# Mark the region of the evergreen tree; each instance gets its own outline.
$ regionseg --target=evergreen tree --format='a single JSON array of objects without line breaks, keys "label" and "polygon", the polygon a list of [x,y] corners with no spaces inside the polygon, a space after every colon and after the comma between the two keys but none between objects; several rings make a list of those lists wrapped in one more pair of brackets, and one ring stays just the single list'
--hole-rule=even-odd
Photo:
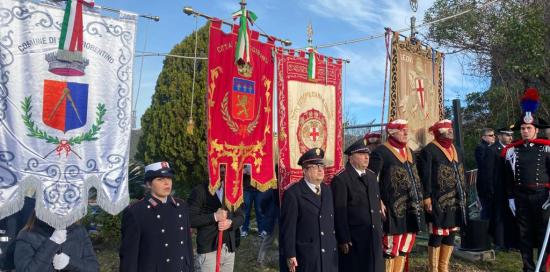
[{"label": "evergreen tree", "polygon": [[[163,68],[157,80],[156,86],[151,105],[141,118],[141,123],[143,134],[139,142],[136,158],[146,164],[163,160],[168,161],[175,171],[174,184],[176,194],[182,197],[186,197],[193,186],[207,180],[206,147],[206,115],[205,108],[207,65],[207,60],[197,60],[194,99],[193,104],[191,103],[194,60],[172,57],[165,57]],[[195,44],[195,32],[193,32],[171,50],[170,54],[190,56],[194,54]],[[208,24],[198,30],[198,45],[197,56],[208,56],[208,33],[209,29]],[[187,126],[190,115],[191,107],[193,107],[193,115],[194,125],[193,134],[187,133]]]}]

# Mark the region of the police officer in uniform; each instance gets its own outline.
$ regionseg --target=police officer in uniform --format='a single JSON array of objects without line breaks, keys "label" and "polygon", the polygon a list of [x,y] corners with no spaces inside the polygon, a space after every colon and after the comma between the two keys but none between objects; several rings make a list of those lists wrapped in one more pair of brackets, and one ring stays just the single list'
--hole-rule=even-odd
[{"label": "police officer in uniform", "polygon": [[193,256],[188,213],[183,200],[175,198],[170,195],[172,191],[172,180],[174,173],[167,162],[158,162],[145,166],[145,183],[151,192],[144,198],[131,205],[124,210],[122,220],[122,238],[119,255],[121,272],[170,272],[193,271]]},{"label": "police officer in uniform", "polygon": [[379,178],[380,192],[383,204],[387,208],[385,221],[383,226],[384,230],[383,246],[385,261],[385,271],[394,272],[403,272],[405,264],[405,259],[412,249],[416,237],[416,233],[420,230],[421,214],[422,189],[416,166],[416,162],[411,149],[407,146],[408,130],[408,122],[402,119],[398,119],[389,123],[386,127],[389,136],[388,141],[374,150],[370,160],[369,167]]},{"label": "police officer in uniform", "polygon": [[490,203],[491,207],[483,207],[483,209],[490,209],[492,215],[490,219],[490,233],[497,250],[507,250],[513,248],[518,248],[518,236],[519,232],[516,220],[508,206],[508,196],[506,190],[506,186],[503,175],[505,165],[505,161],[501,154],[503,149],[513,141],[513,131],[508,127],[495,130],[498,139],[494,144],[489,147],[485,158],[487,170],[487,183],[490,184],[490,195],[491,199]]},{"label": "police officer in uniform", "polygon": [[361,138],[349,146],[344,152],[348,157],[348,161],[344,169],[334,176],[331,184],[334,200],[336,235],[339,247],[339,272],[380,272],[384,271],[384,258],[381,250],[383,233],[382,226],[382,219],[378,184],[375,173],[367,168],[369,163],[370,151],[367,145],[367,139]]},{"label": "police officer in uniform", "polygon": [[428,231],[430,235],[428,243],[429,272],[448,272],[450,259],[454,245],[454,238],[460,227],[464,226],[467,220],[464,169],[462,156],[457,151],[453,143],[454,136],[451,121],[446,119],[437,122],[429,129],[434,135],[434,140],[423,148],[420,153],[419,170],[424,190],[424,206],[426,213],[426,220],[428,224]]},{"label": "police officer in uniform", "polygon": [[289,272],[338,272],[338,256],[334,225],[334,214],[332,193],[330,187],[323,183],[325,162],[323,149],[313,148],[304,153],[297,162],[303,169],[303,178],[285,191],[282,201],[280,230],[283,254],[286,259]]},{"label": "police officer in uniform", "polygon": [[[522,98],[523,114],[514,126],[513,130],[520,130],[521,139],[507,146],[504,150],[506,162],[505,177],[508,182],[509,206],[517,218],[520,238],[520,248],[523,264],[523,271],[535,271],[534,256],[533,251],[536,247],[540,250],[544,238],[546,226],[549,218],[549,211],[541,208],[549,196],[550,168],[550,141],[541,139],[536,139],[539,129],[544,129],[539,118],[535,116],[536,107],[529,107],[529,104],[537,103],[538,92],[533,88],[528,88]],[[547,250],[544,256],[543,265],[549,251],[547,246]],[[546,271],[543,267],[541,271]]]}]

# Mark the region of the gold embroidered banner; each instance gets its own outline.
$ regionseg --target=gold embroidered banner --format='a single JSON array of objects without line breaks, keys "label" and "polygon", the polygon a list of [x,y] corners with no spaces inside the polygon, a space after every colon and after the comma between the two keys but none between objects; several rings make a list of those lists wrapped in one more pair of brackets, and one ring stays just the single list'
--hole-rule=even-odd
[{"label": "gold embroidered banner", "polygon": [[443,54],[423,45],[418,40],[415,44],[408,38],[401,40],[398,32],[394,32],[393,35],[391,51],[391,70],[389,114],[389,121],[397,119],[407,119],[409,126],[409,135],[408,146],[414,150],[418,150],[433,140],[433,136],[428,131],[429,127],[434,123],[442,119],[444,115],[443,100],[443,77],[442,68]]},{"label": "gold embroidered banner", "polygon": [[224,197],[226,206],[231,209],[238,208],[243,201],[243,191],[242,184],[243,168],[245,164],[251,164],[251,183],[257,188],[263,191],[272,188],[276,188],[276,181],[274,171],[272,125],[273,86],[274,64],[272,56],[272,51],[274,40],[270,40],[266,43],[258,42],[259,32],[249,30],[251,39],[250,44],[251,58],[249,64],[241,65],[235,64],[235,50],[237,41],[238,25],[234,26],[231,33],[226,33],[221,30],[221,21],[213,18],[210,28],[207,105],[208,105],[208,124],[207,128],[208,142],[209,191],[213,194],[221,183],[221,179],[225,176]]},{"label": "gold embroidered banner", "polygon": [[278,139],[280,156],[279,157],[279,175],[281,192],[302,177],[302,169],[297,163],[301,155],[308,150],[315,147],[325,149],[325,159],[329,162],[325,170],[325,182],[330,181],[335,172],[341,169],[342,165],[343,134],[342,121],[342,88],[341,81],[342,61],[323,56],[315,53],[316,62],[316,76],[313,80],[308,78],[308,60],[305,56],[305,52],[301,51],[295,56],[293,51],[285,52],[278,48],[277,56],[278,90],[278,109],[279,135]]}]

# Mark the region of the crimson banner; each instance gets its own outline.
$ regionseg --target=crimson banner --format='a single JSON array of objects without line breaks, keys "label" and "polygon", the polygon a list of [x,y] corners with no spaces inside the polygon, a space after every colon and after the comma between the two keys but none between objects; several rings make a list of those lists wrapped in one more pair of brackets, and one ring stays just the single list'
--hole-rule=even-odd
[{"label": "crimson banner", "polygon": [[315,53],[315,70],[310,72],[316,76],[308,75],[308,60],[304,51],[299,51],[296,56],[293,50],[285,52],[278,47],[277,54],[277,66],[278,116],[279,174],[281,192],[302,177],[302,169],[297,163],[300,156],[306,151],[311,148],[317,147],[325,150],[325,159],[329,161],[325,171],[325,182],[329,182],[337,171],[342,168],[343,139],[342,114],[342,83],[341,79],[342,61],[334,59]]},{"label": "crimson banner", "polygon": [[231,209],[238,208],[243,201],[242,177],[244,165],[249,164],[251,168],[251,184],[262,191],[272,188],[276,188],[276,181],[274,172],[272,122],[274,64],[272,54],[274,46],[274,40],[268,40],[266,44],[258,41],[259,33],[249,30],[250,38],[250,63],[242,65],[235,64],[235,50],[237,41],[238,25],[234,26],[231,33],[225,33],[221,28],[221,21],[216,19],[211,22],[210,29],[207,103],[208,107],[207,118],[209,185],[209,190],[213,195],[221,183],[221,176],[225,171],[225,180],[224,193],[226,206]]}]

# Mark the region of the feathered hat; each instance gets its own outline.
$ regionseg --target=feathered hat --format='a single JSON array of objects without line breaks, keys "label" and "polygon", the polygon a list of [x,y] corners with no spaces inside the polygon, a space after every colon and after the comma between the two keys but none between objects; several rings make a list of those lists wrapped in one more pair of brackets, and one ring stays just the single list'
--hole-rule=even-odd
[{"label": "feathered hat", "polygon": [[547,126],[545,121],[535,115],[536,112],[540,104],[540,97],[539,93],[536,88],[531,87],[526,89],[520,101],[522,112],[520,119],[515,124],[512,129],[515,130],[520,130],[521,125],[526,124],[530,124],[538,128],[546,128]]}]

